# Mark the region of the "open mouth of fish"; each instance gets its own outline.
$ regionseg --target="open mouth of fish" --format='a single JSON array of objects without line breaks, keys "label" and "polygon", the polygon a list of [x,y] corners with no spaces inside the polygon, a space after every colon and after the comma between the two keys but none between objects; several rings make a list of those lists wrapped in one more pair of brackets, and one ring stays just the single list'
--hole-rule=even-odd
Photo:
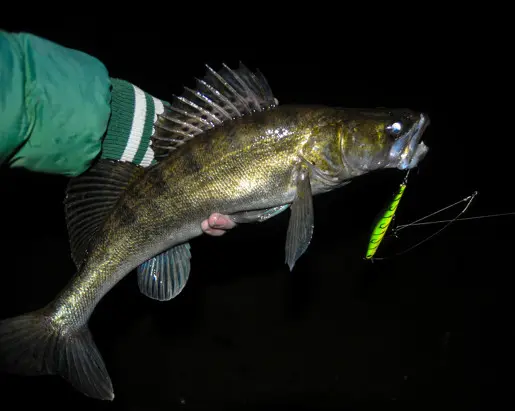
[{"label": "open mouth of fish", "polygon": [[410,169],[416,167],[425,156],[429,149],[421,140],[422,136],[430,121],[428,116],[420,113],[420,118],[414,125],[404,138],[397,142],[392,149],[392,153],[399,155],[400,152],[398,168],[402,170]]}]

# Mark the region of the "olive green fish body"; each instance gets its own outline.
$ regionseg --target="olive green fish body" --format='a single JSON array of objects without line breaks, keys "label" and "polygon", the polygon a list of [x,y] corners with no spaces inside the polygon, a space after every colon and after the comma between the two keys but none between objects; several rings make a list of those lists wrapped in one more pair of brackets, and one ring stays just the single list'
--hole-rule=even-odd
[{"label": "olive green fish body", "polygon": [[65,204],[72,256],[78,272],[54,301],[42,309],[0,322],[0,360],[7,370],[20,374],[59,374],[84,394],[98,399],[114,399],[112,384],[102,359],[87,328],[88,319],[101,298],[135,267],[139,288],[144,295],[162,301],[172,299],[181,292],[188,280],[191,255],[189,240],[202,234],[201,222],[216,212],[227,215],[237,224],[264,221],[290,208],[290,220],[286,235],[285,260],[291,270],[311,242],[314,224],[312,197],[345,185],[355,177],[386,168],[408,169],[416,166],[428,149],[420,140],[429,121],[425,115],[407,110],[351,109],[316,106],[279,105],[263,76],[242,66],[236,71],[224,66],[218,73],[211,69],[195,90],[188,89],[158,116],[152,141],[156,164],[146,169],[127,163],[101,160],[86,173],[70,181]]}]

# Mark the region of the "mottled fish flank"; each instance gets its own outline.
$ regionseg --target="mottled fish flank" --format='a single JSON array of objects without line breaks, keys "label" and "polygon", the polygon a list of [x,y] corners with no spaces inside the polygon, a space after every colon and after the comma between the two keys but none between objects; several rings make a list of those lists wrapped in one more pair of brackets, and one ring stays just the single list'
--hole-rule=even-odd
[{"label": "mottled fish flank", "polygon": [[63,377],[79,391],[93,398],[110,400],[114,398],[113,387],[101,356],[88,329],[88,320],[100,299],[125,276],[136,269],[139,288],[144,295],[160,301],[167,301],[177,296],[187,284],[192,254],[189,241],[202,234],[201,222],[215,212],[228,215],[236,223],[251,223],[265,221],[290,208],[290,222],[286,233],[285,260],[291,271],[310,244],[314,227],[313,196],[342,187],[356,177],[381,169],[396,168],[403,170],[415,167],[428,151],[421,138],[429,122],[427,115],[409,110],[353,109],[303,105],[279,105],[263,75],[241,66],[234,70],[224,65],[218,72],[208,67],[205,77],[197,80],[196,88],[186,88],[158,117],[151,143],[158,163],[146,169],[129,163],[100,160],[88,172],[71,180],[67,191],[65,206],[72,256],[77,268],[76,274],[56,298],[42,309],[0,322],[0,360],[3,368],[10,372],[25,375],[54,374]]}]

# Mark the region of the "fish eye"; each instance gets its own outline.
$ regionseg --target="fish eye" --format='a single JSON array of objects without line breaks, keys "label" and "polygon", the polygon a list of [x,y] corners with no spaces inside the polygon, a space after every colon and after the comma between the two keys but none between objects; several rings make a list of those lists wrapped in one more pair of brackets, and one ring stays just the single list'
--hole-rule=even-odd
[{"label": "fish eye", "polygon": [[399,136],[402,133],[403,129],[403,125],[401,122],[397,121],[393,123],[386,126],[386,131],[390,134],[395,137]]}]

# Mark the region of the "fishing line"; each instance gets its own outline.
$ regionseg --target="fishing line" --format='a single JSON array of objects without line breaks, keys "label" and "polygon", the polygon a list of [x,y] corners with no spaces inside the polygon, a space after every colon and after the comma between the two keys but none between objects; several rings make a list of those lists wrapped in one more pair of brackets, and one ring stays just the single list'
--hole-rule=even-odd
[{"label": "fishing line", "polygon": [[[472,220],[488,218],[507,216],[511,215],[515,215],[515,212],[509,212],[505,213],[491,214],[478,216],[459,218],[454,220],[455,221],[459,221]],[[418,223],[411,223],[407,225],[402,225],[398,226],[402,228],[397,230],[398,231],[405,227],[410,226],[418,226],[435,224],[448,222],[453,220],[437,220],[439,221],[434,221]]]},{"label": "fishing line", "polygon": [[[405,228],[416,225],[421,225],[425,224],[420,222],[428,218],[438,214],[451,208],[464,202],[469,201],[469,203],[465,208],[458,216],[463,214],[469,206],[472,201],[478,193],[476,190],[472,195],[466,197],[450,205],[436,211],[410,223],[402,225],[400,225],[394,230],[396,233],[400,231]],[[456,218],[451,220],[445,220],[448,222],[456,221]]]}]

